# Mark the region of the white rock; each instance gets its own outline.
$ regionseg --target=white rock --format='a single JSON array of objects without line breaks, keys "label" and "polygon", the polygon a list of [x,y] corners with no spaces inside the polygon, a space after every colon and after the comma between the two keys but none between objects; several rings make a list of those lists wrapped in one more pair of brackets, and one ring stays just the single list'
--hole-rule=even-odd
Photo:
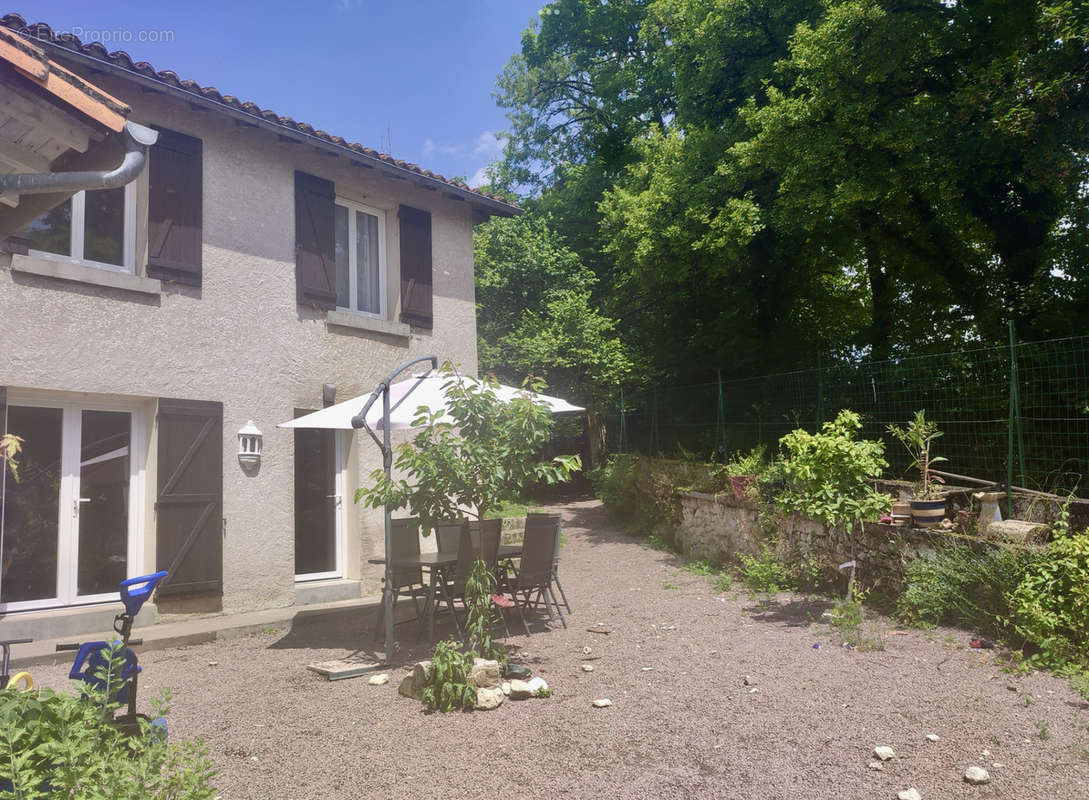
[{"label": "white rock", "polygon": [[582,649],[583,654],[588,655],[592,652],[591,648],[588,646],[584,646]]},{"label": "white rock", "polygon": [[504,700],[504,694],[500,688],[478,688],[475,708],[479,710],[491,710],[500,706]]},{"label": "white rock", "polygon": [[987,784],[990,780],[990,774],[984,769],[977,766],[972,766],[966,769],[963,777],[965,781],[971,784],[976,785]]},{"label": "white rock", "polygon": [[582,671],[589,673],[594,671],[594,666],[590,664],[583,664],[581,667]]},{"label": "white rock", "polygon": [[917,789],[912,787],[908,789],[898,792],[897,796],[898,800],[921,800],[921,796]]},{"label": "white rock", "polygon": [[605,698],[600,698],[592,701],[592,705],[597,708],[603,708],[608,707],[612,705],[612,700]]},{"label": "white rock", "polygon": [[527,699],[533,696],[535,690],[530,687],[529,682],[516,679],[510,681],[510,688],[509,697],[513,700],[520,700]]},{"label": "white rock", "polygon": [[872,770],[876,770],[878,771],[883,770],[883,764],[879,761],[870,761],[868,767]]},{"label": "white rock", "polygon": [[999,769],[1004,768],[1006,764],[999,762],[993,762],[992,767]]},{"label": "white rock", "polygon": [[655,667],[653,667],[646,666],[641,668],[641,671],[647,672],[649,671],[653,671]]},{"label": "white rock", "polygon": [[501,681],[501,670],[498,661],[475,658],[468,677],[469,684],[480,688],[497,688]]},{"label": "white rock", "polygon": [[542,677],[534,677],[525,683],[530,689],[533,695],[536,696],[539,692],[548,690],[548,684]]},{"label": "white rock", "polygon": [[983,757],[990,757],[991,753],[988,749],[984,749],[981,753],[982,758]]},{"label": "white rock", "polygon": [[505,695],[509,696],[511,689],[511,685],[509,681],[505,681],[501,683],[501,688],[504,694]]},{"label": "white rock", "polygon": [[926,735],[926,739],[931,742],[936,742],[940,741],[940,737],[936,734],[931,733]]},{"label": "white rock", "polygon": [[749,675],[745,675],[743,678],[743,685],[748,686],[752,686],[756,685],[756,681],[753,677]]},{"label": "white rock", "polygon": [[387,684],[390,680],[390,676],[386,673],[373,675],[369,679],[367,684],[378,686]]},{"label": "white rock", "polygon": [[752,694],[759,693],[759,688],[754,687],[749,689],[749,693]]},{"label": "white rock", "polygon": [[895,752],[891,747],[885,746],[876,746],[873,751],[874,756],[882,761],[886,761],[895,757]]}]

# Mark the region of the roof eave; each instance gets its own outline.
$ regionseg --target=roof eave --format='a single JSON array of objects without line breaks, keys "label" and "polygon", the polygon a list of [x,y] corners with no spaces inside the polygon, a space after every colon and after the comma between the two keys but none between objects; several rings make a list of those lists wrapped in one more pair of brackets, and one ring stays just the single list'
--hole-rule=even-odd
[{"label": "roof eave", "polygon": [[50,42],[43,42],[38,45],[47,48],[54,57],[70,61],[107,74],[112,74],[158,92],[209,108],[252,126],[347,157],[351,160],[393,178],[407,180],[428,190],[438,191],[453,200],[468,202],[473,207],[492,215],[510,217],[522,214],[524,210],[517,206],[493,199],[428,176],[313,135],[231,106],[187,89],[166,83],[102,59]]}]

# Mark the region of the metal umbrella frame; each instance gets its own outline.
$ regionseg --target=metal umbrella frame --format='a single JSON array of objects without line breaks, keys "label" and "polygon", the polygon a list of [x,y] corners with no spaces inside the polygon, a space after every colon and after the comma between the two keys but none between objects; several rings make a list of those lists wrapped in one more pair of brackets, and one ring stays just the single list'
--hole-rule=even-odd
[{"label": "metal umbrella frame", "polygon": [[[383,379],[372,393],[360,412],[351,419],[352,428],[365,430],[382,452],[383,468],[387,479],[391,477],[392,453],[389,418],[390,412],[390,386],[394,379],[412,366],[424,362],[430,362],[430,371],[437,369],[438,361],[436,355],[427,355],[414,358],[404,362],[397,367]],[[385,622],[386,666],[392,665],[394,644],[392,588],[392,574],[390,557],[391,543],[391,509],[387,503],[384,507],[384,576],[383,599]],[[366,416],[380,396],[382,400],[382,440],[378,438],[373,430],[366,422]]]}]

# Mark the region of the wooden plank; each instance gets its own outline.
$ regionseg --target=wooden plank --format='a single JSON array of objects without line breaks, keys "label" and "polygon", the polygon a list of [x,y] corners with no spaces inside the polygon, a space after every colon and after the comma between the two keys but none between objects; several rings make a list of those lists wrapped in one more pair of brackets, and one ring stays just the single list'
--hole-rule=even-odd
[{"label": "wooden plank", "polygon": [[385,669],[385,665],[375,662],[364,662],[348,660],[330,660],[332,661],[316,662],[307,665],[307,669],[321,675],[330,681],[346,679],[360,676]]},{"label": "wooden plank", "polygon": [[16,171],[34,173],[48,172],[52,161],[44,156],[13,141],[0,137],[0,160],[13,166]]}]

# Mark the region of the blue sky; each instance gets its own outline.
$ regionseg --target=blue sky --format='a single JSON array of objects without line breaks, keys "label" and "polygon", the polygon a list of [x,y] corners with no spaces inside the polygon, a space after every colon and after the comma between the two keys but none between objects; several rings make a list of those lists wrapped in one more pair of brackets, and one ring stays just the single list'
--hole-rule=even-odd
[{"label": "blue sky", "polygon": [[497,75],[520,46],[520,35],[547,0],[313,0],[305,4],[270,0],[266,2],[120,2],[116,0],[38,0],[8,8],[31,22],[46,22],[56,31],[72,31],[85,42],[98,37],[110,50],[125,49],[132,57],[267,108],[446,175],[472,178],[500,154],[495,134],[506,127],[506,119],[492,97]]}]

